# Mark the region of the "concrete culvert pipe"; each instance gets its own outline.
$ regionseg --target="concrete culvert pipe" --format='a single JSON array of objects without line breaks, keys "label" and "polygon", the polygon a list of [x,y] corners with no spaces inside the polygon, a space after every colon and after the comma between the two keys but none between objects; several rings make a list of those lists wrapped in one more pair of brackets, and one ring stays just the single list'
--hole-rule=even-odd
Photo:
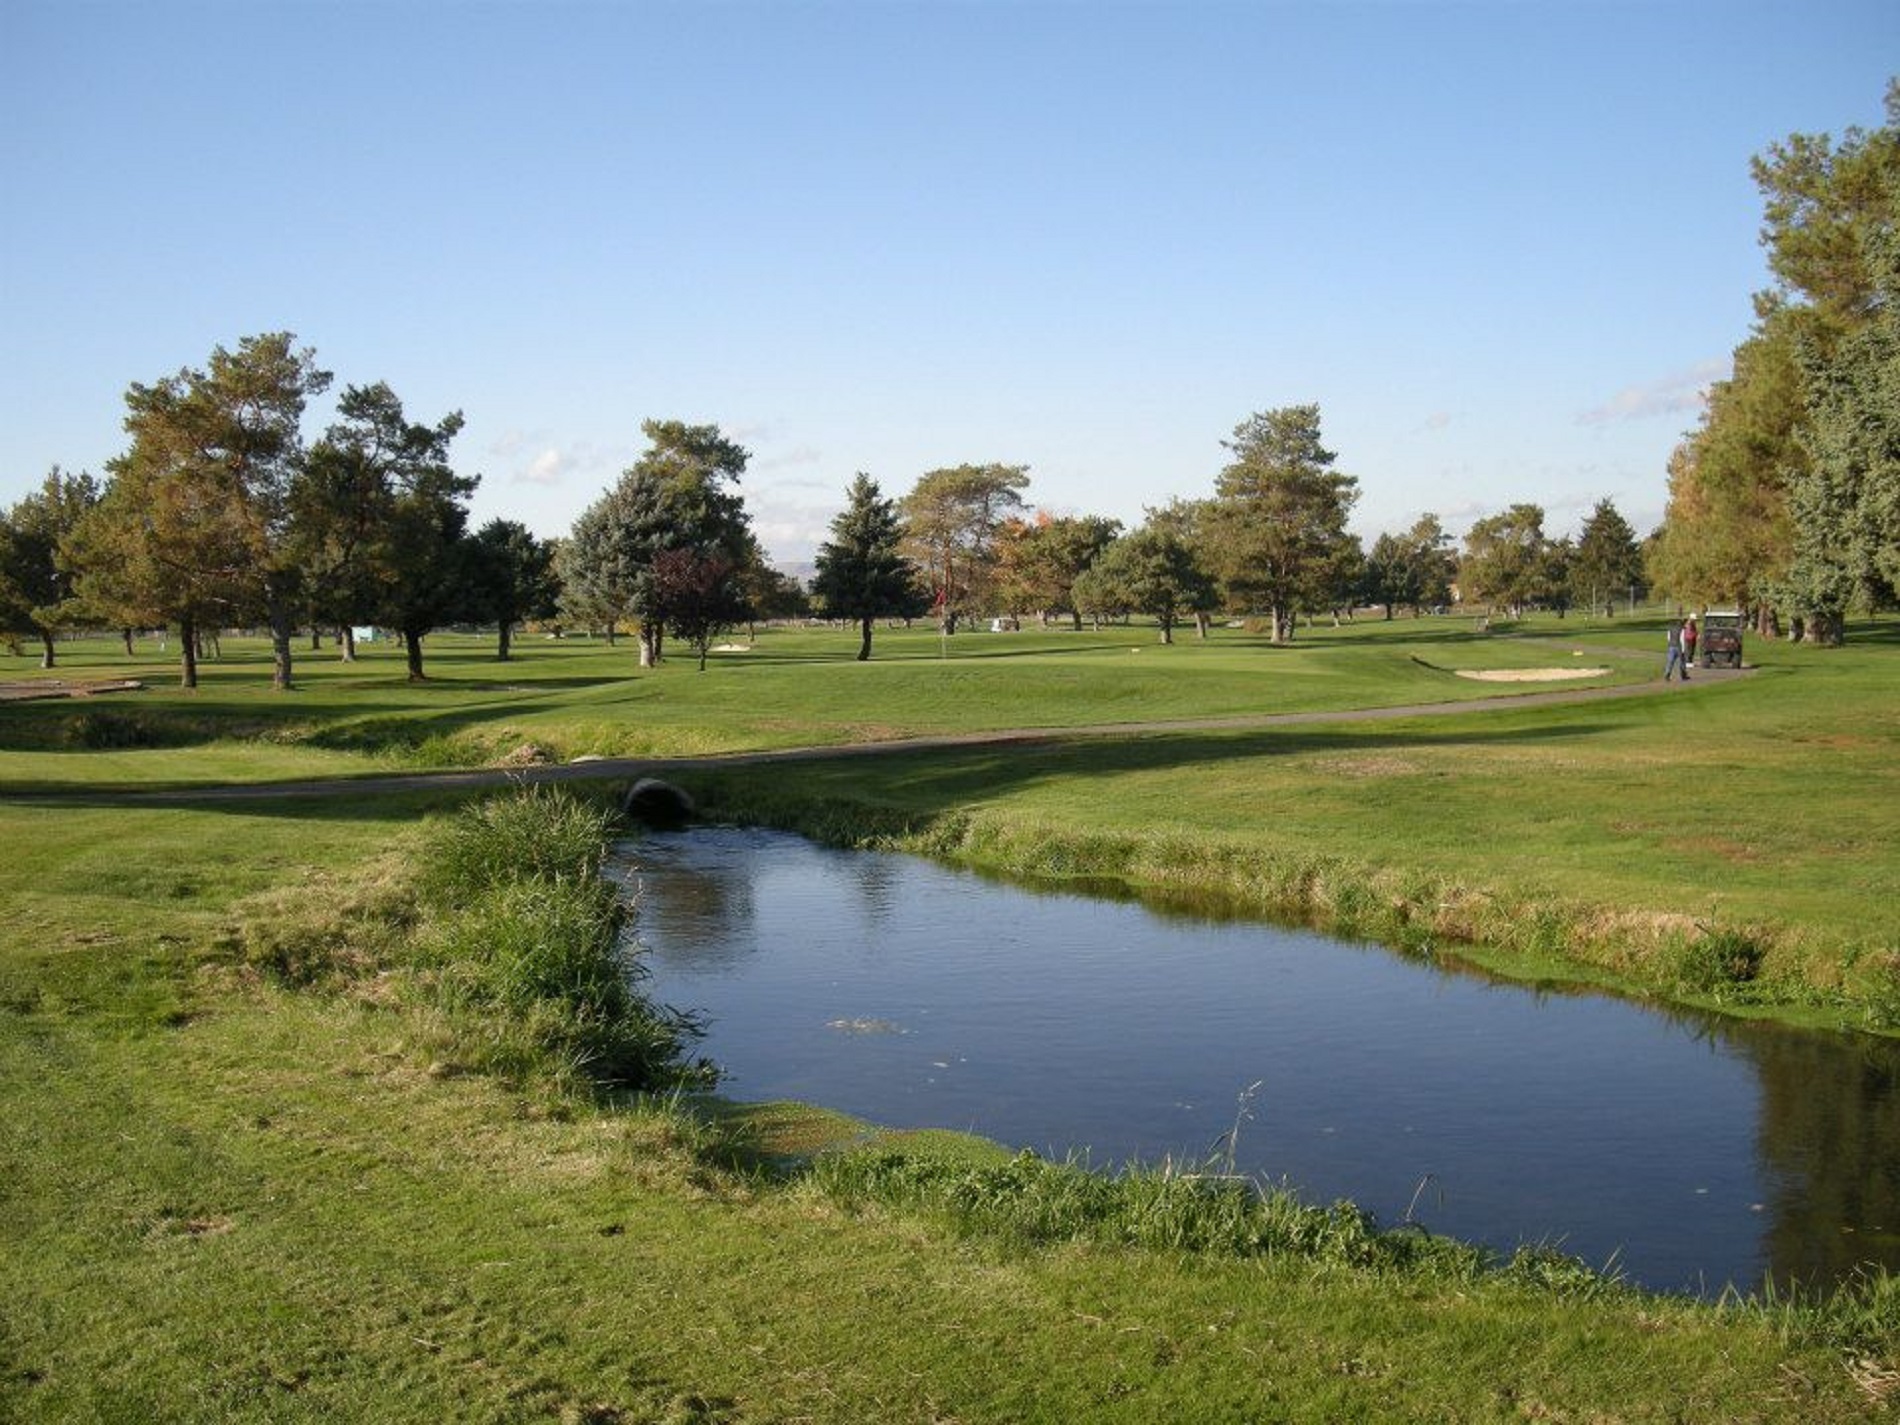
[{"label": "concrete culvert pipe", "polygon": [[650,825],[678,825],[689,819],[694,811],[692,800],[686,792],[673,784],[658,778],[640,778],[631,785],[623,801],[622,810],[625,815]]}]

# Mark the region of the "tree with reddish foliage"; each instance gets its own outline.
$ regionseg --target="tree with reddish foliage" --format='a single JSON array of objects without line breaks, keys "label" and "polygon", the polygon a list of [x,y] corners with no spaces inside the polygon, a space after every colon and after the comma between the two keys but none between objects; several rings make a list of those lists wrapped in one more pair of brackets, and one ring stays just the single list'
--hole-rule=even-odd
[{"label": "tree with reddish foliage", "polygon": [[712,642],[744,620],[747,613],[738,563],[721,550],[661,549],[653,555],[650,570],[652,592],[657,606],[664,609],[667,632],[696,651],[700,671],[704,671]]}]

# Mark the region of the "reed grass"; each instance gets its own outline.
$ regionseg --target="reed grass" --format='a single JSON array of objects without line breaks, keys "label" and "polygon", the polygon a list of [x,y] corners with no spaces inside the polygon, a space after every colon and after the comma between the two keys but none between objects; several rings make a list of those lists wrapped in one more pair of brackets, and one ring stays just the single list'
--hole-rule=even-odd
[{"label": "reed grass", "polygon": [[648,1091],[709,1078],[710,1069],[686,1056],[701,1027],[692,1015],[660,1004],[640,988],[646,973],[629,933],[622,892],[601,874],[615,817],[561,789],[527,788],[475,802],[437,824],[425,845],[422,884],[436,915],[418,942],[417,960],[449,1029],[448,1053],[455,1064],[520,1080],[547,1073],[559,1087]]},{"label": "reed grass", "polygon": [[1218,1165],[1133,1167],[1108,1175],[1077,1159],[1056,1162],[1024,1151],[999,1164],[969,1164],[875,1148],[819,1156],[810,1170],[811,1183],[849,1207],[875,1203],[927,1214],[966,1234],[996,1237],[1021,1246],[1088,1240],[1099,1245],[1231,1257],[1286,1258],[1374,1272],[1417,1272],[1443,1280],[1471,1281],[1485,1268],[1488,1256],[1480,1249],[1417,1230],[1382,1230],[1372,1216],[1347,1201],[1323,1207],[1303,1203],[1295,1194],[1216,1171]]}]

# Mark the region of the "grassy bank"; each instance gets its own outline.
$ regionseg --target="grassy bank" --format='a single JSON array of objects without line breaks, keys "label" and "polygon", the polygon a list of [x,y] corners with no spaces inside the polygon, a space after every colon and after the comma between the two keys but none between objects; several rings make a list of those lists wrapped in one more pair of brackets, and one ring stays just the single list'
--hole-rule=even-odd
[{"label": "grassy bank", "polygon": [[[1616,1290],[1553,1259],[1484,1272],[1464,1250],[1407,1232],[1382,1238],[1346,1209],[1252,1222],[1251,1200],[1179,1182],[1111,1184],[1054,1166],[899,1141],[796,1170],[785,1155],[837,1134],[796,1111],[705,1118],[625,1093],[536,1027],[545,991],[587,1023],[588,974],[546,976],[520,1001],[511,969],[472,996],[456,983],[453,921],[435,879],[454,858],[416,815],[445,806],[407,801],[166,811],[0,806],[0,828],[16,852],[0,870],[0,1101],[11,1130],[0,1142],[0,1414],[25,1420],[567,1419],[596,1421],[1338,1419],[1857,1420],[1883,1407],[1900,1343],[1887,1297],[1815,1306],[1686,1303]],[[544,882],[585,882],[585,849],[542,866]],[[523,1047],[498,1059],[477,1052],[487,1032]]]},{"label": "grassy bank", "polygon": [[1888,1032],[1900,1026],[1900,716],[1900,657],[1877,643],[1828,655],[1792,649],[1744,682],[1650,698],[1384,722],[1159,735],[1048,746],[979,747],[801,767],[795,775],[711,771],[688,779],[710,814],[791,827],[832,841],[895,847],[1035,879],[1117,879],[1156,899],[1310,923],[1420,954],[1454,949],[1517,976],[1598,979],[1717,1008]]},{"label": "grassy bank", "polygon": [[[1516,975],[1599,979],[1728,1010],[1886,1031],[1900,1015],[1900,623],[1857,625],[1841,651],[1754,643],[1749,678],[1585,705],[1367,723],[1192,731],[962,750],[691,778],[711,807],[840,839],[871,838],[1024,876],[1121,879],[1147,893],[1306,921],[1421,953],[1454,948]],[[1290,650],[1236,629],[1162,648],[1137,629],[960,636],[883,631],[873,664],[853,663],[851,636],[830,630],[769,630],[718,655],[703,676],[686,663],[640,673],[629,649],[576,640],[529,642],[517,662],[497,664],[487,641],[444,634],[431,641],[431,682],[408,685],[395,651],[371,647],[356,665],[304,658],[296,694],[269,693],[264,649],[235,640],[195,695],[165,689],[63,702],[0,704],[0,772],[11,790],[198,784],[629,753],[671,756],[1028,727],[1058,728],[1443,703],[1511,685],[1471,683],[1457,672],[1579,666],[1609,670],[1594,681],[1638,683],[1656,675],[1656,620],[1544,620],[1500,633],[1461,619],[1396,620],[1314,630]],[[68,645],[63,674],[165,673],[100,640]]]}]

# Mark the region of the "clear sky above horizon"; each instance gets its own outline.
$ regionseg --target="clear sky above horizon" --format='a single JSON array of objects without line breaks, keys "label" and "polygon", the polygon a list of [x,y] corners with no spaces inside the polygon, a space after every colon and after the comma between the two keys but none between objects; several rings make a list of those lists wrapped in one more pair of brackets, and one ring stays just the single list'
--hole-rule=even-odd
[{"label": "clear sky above horizon", "polygon": [[1316,401],[1339,468],[1361,479],[1354,527],[1369,538],[1433,510],[1455,531],[1520,499],[1544,505],[1549,533],[1567,533],[1605,495],[1644,533],[1662,516],[1668,455],[1751,323],[1751,293],[1767,285],[1749,158],[1790,133],[1879,126],[1888,77],[1900,72],[1900,6],[1891,0],[1280,3],[868,0],[573,3],[5,0],[0,19],[0,503],[12,504],[56,465],[99,472],[123,447],[123,393],[260,331],[291,329],[344,384],[388,380],[417,420],[464,411],[457,466],[484,476],[473,510],[558,535],[638,454],[648,416],[716,423],[754,452],[744,488],[762,542],[781,563],[808,559],[857,470],[900,495],[927,469],[969,461],[1027,463],[1036,506],[1138,522],[1144,506],[1210,493],[1231,430],[1252,411]]}]

